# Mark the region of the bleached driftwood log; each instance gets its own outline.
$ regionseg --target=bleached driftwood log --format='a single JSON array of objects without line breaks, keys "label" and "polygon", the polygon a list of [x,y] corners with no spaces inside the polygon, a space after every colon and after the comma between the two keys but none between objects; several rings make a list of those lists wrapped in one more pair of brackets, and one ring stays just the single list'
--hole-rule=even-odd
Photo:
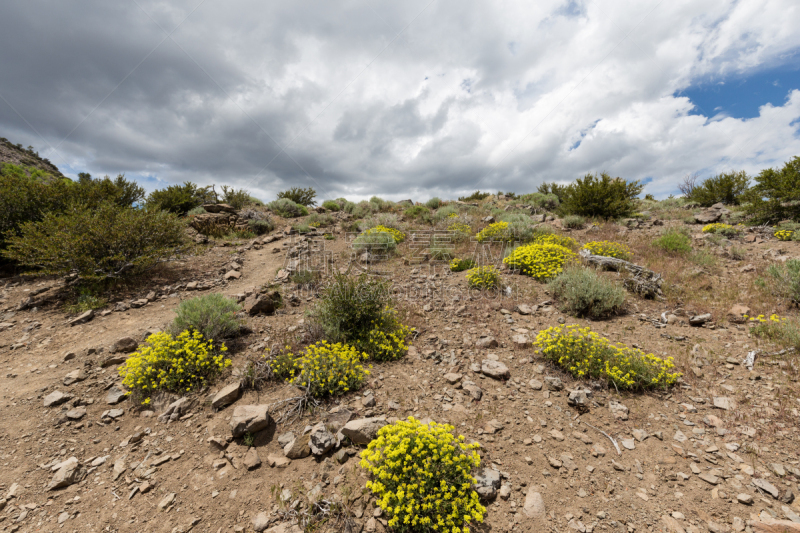
[{"label": "bleached driftwood log", "polygon": [[623,282],[624,287],[631,292],[647,297],[659,299],[663,299],[663,294],[661,288],[663,281],[661,275],[643,267],[621,259],[595,255],[584,249],[579,252],[580,255],[585,262],[597,266],[614,270],[621,272],[627,272],[629,276]]}]

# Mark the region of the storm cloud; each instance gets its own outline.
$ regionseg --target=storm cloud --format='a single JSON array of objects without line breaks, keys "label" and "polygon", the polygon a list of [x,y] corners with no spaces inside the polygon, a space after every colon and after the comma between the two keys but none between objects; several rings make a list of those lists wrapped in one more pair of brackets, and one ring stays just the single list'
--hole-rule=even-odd
[{"label": "storm cloud", "polygon": [[5,2],[0,9],[0,136],[35,148],[70,176],[86,170],[94,175],[125,173],[151,189],[187,180],[245,187],[266,201],[288,186],[315,187],[321,197],[450,198],[479,189],[530,192],[542,181],[569,181],[595,170],[648,181],[646,192],[666,197],[685,175],[743,169],[752,173],[800,154],[800,86],[782,85],[781,102],[761,102],[757,117],[737,117],[722,109],[699,109],[684,92],[695,85],[732,83],[775,67],[798,62],[800,11],[793,0],[755,1],[698,0],[691,2],[615,0],[603,1],[478,2],[441,0],[322,2],[190,1],[52,2]]}]

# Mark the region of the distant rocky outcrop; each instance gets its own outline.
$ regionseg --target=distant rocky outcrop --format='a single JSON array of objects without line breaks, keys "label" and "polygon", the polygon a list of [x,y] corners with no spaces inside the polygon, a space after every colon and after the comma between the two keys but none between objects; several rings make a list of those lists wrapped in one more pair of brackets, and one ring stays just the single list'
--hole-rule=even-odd
[{"label": "distant rocky outcrop", "polygon": [[10,163],[21,167],[28,171],[31,169],[39,169],[49,174],[55,178],[65,178],[58,168],[47,159],[41,157],[34,151],[32,147],[25,148],[18,144],[16,145],[7,139],[0,137],[0,166],[4,163]]}]

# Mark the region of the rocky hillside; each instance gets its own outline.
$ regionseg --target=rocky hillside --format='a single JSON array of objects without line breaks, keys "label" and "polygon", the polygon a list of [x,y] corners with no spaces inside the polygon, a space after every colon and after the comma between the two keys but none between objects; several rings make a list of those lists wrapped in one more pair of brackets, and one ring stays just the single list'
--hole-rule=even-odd
[{"label": "rocky hillside", "polygon": [[47,159],[43,159],[34,150],[24,148],[20,145],[15,145],[5,138],[0,138],[0,164],[9,163],[28,169],[32,168],[41,170],[56,178],[65,178],[58,168]]},{"label": "rocky hillside", "polygon": [[[66,315],[58,296],[65,286],[61,279],[0,280],[0,465],[0,531],[245,532],[299,533],[314,518],[319,531],[390,532],[387,519],[366,487],[367,477],[358,456],[380,427],[408,417],[451,424],[456,433],[481,446],[476,489],[488,511],[475,532],[684,533],[799,532],[800,409],[797,354],[754,336],[743,314],[796,315],[796,310],[758,292],[753,285],[769,266],[800,257],[800,242],[780,242],[754,230],[724,240],[713,239],[690,226],[693,255],[670,257],[653,252],[651,244],[667,228],[684,227],[685,211],[572,230],[560,228],[562,221],[544,216],[559,232],[580,242],[614,240],[630,246],[634,260],[664,276],[664,297],[648,299],[629,294],[625,312],[598,322],[566,314],[546,284],[500,267],[507,289],[490,295],[466,291],[465,272],[453,272],[407,239],[386,261],[354,254],[347,233],[347,216],[340,212],[328,227],[299,236],[289,221],[278,221],[283,230],[248,240],[213,239],[196,253],[154,271],[145,278],[114,289],[105,306],[78,316]],[[291,282],[287,271],[298,269],[311,245],[324,249],[331,270],[367,272],[391,281],[406,320],[417,331],[411,349],[397,362],[375,363],[364,387],[290,417],[285,410],[299,390],[278,380],[250,388],[240,371],[248,360],[262,361],[273,343],[314,336],[306,314],[319,298],[313,290]],[[165,394],[144,407],[127,398],[118,370],[150,333],[167,329],[181,301],[216,291],[243,303],[243,335],[228,342],[234,369],[211,388],[182,398]],[[611,340],[674,360],[682,379],[670,389],[627,392],[597,381],[579,380],[540,354],[533,343],[539,332],[564,323],[588,327]],[[285,307],[262,306],[264,288],[281,292]],[[476,243],[466,241],[454,249],[463,257]],[[609,279],[619,280],[625,273],[600,272]]]}]

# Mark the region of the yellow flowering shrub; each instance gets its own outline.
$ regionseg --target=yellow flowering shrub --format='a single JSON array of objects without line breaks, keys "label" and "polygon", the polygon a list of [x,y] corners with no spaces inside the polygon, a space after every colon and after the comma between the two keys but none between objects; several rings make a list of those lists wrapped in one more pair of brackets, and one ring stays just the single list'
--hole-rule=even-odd
[{"label": "yellow flowering shrub", "polygon": [[199,389],[207,385],[225,369],[231,365],[231,360],[225,358],[226,347],[223,343],[219,351],[215,353],[212,341],[195,330],[191,332],[186,330],[174,338],[169,333],[161,332],[150,335],[147,339],[146,344],[128,358],[119,370],[123,385],[134,393],[136,397],[144,398],[144,403],[149,403],[149,396],[157,390],[175,392],[187,392]]},{"label": "yellow flowering shrub", "polygon": [[737,229],[733,226],[728,224],[720,223],[713,223],[705,225],[702,229],[702,233],[720,233],[725,234],[736,233]]},{"label": "yellow flowering shrub", "polygon": [[468,235],[472,232],[471,228],[468,224],[460,222],[455,222],[448,225],[447,230],[449,231],[466,234]]},{"label": "yellow flowering shrub", "polygon": [[378,225],[363,232],[364,235],[368,235],[378,233],[387,233],[391,235],[396,243],[400,243],[404,241],[406,235],[399,230],[381,225]]},{"label": "yellow flowering shrub", "polygon": [[401,323],[398,318],[395,310],[387,307],[379,318],[373,321],[373,328],[368,331],[365,349],[374,360],[385,361],[397,360],[406,353],[410,344],[405,341],[414,329]]},{"label": "yellow flowering shrub", "polygon": [[777,239],[781,241],[788,241],[792,240],[795,232],[791,230],[779,230],[774,233],[774,235]]},{"label": "yellow flowering shrub", "polygon": [[466,278],[468,282],[468,286],[475,289],[488,290],[499,288],[501,281],[500,275],[497,269],[492,265],[473,268],[467,273]]},{"label": "yellow flowering shrub", "polygon": [[431,422],[425,425],[411,417],[406,421],[401,420],[380,429],[377,436],[361,454],[360,466],[373,476],[365,485],[377,498],[377,505],[389,516],[388,524],[393,531],[406,533],[427,532],[470,533],[470,525],[482,522],[486,511],[472,487],[475,481],[471,470],[481,464],[476,444],[465,444],[463,436],[456,437],[452,434],[453,426]]},{"label": "yellow flowering shrub", "polygon": [[518,247],[503,260],[510,268],[515,269],[540,281],[547,280],[555,277],[562,272],[565,265],[570,262],[577,260],[577,255],[568,248],[555,244],[529,244]]},{"label": "yellow flowering shrub", "polygon": [[550,233],[537,232],[528,244],[537,244],[541,245],[548,244],[557,245],[573,250],[578,247],[578,242],[574,239],[568,236]]},{"label": "yellow flowering shrub", "polygon": [[478,242],[493,241],[510,241],[514,239],[510,231],[508,222],[501,221],[493,223],[479,232],[476,236]]},{"label": "yellow flowering shrub", "polygon": [[682,374],[673,371],[674,367],[673,357],[663,359],[638,349],[613,344],[588,328],[575,325],[562,325],[549,328],[538,333],[535,343],[541,353],[547,358],[555,362],[576,378],[593,379],[603,379],[621,389],[643,389],[657,387],[667,387],[673,385]]},{"label": "yellow flowering shrub", "polygon": [[307,390],[314,397],[320,397],[338,395],[360,388],[369,372],[361,362],[368,357],[350,345],[339,343],[331,344],[326,341],[321,341],[308,347],[303,354],[296,356],[290,352],[282,354],[273,361],[273,370],[276,375],[285,377],[285,382],[291,382],[298,386]]},{"label": "yellow flowering shrub", "polygon": [[594,255],[609,257],[625,260],[628,260],[633,254],[629,247],[624,244],[611,241],[591,241],[582,247]]},{"label": "yellow flowering shrub", "polygon": [[453,258],[449,264],[450,270],[454,272],[459,272],[473,268],[475,265],[475,261],[469,258],[463,259]]}]

